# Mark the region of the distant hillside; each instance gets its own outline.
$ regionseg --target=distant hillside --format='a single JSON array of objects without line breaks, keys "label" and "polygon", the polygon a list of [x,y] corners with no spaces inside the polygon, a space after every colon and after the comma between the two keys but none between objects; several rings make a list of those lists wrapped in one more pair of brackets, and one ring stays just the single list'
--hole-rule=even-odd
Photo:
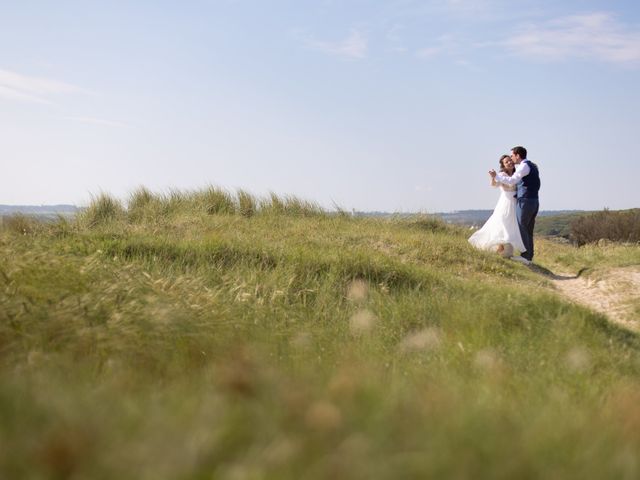
[{"label": "distant hillside", "polygon": [[68,214],[75,213],[80,209],[73,205],[61,204],[56,205],[41,205],[37,206],[29,205],[0,205],[0,215],[9,215],[18,213],[27,214],[36,214],[40,215],[55,214]]},{"label": "distant hillside", "polygon": [[569,238],[571,231],[571,222],[581,217],[595,213],[591,211],[574,211],[576,212],[564,213],[558,213],[557,215],[545,216],[536,220],[535,233],[536,235],[551,236]]},{"label": "distant hillside", "polygon": [[[492,214],[493,210],[462,210],[450,212],[438,212],[431,215],[441,218],[446,222],[454,224],[478,227],[482,226]],[[363,211],[354,211],[353,216],[374,217],[411,217],[417,213],[396,213],[376,211],[367,212]],[[542,211],[538,214],[538,218],[545,217],[572,216],[590,212],[579,210],[558,210],[556,211]]]},{"label": "distant hillside", "polygon": [[[451,223],[478,227],[485,223],[492,213],[492,210],[464,210],[448,213],[437,213],[435,214],[447,222]],[[541,211],[538,215],[539,222],[544,217],[571,216],[584,213],[583,211],[573,210],[559,210],[557,211]]]},{"label": "distant hillside", "polygon": [[[575,210],[551,210],[547,211],[542,211],[538,214],[535,231],[536,235],[551,236],[569,238],[571,221],[580,217],[594,213],[593,211]],[[434,213],[433,215],[442,219],[446,222],[452,224],[474,227],[478,228],[484,224],[492,214],[493,210],[462,210],[451,212],[442,212]],[[388,217],[392,216],[401,217],[410,216],[413,214],[394,214],[386,212],[354,212],[354,216],[381,217]]]},{"label": "distant hillside", "polygon": [[[536,234],[548,236],[560,236],[565,238],[569,237],[570,222],[574,219],[592,213],[591,211],[573,210],[540,211],[536,224]],[[57,205],[0,205],[0,216],[12,215],[18,213],[37,216],[44,219],[54,218],[58,215],[73,215],[82,209],[74,205],[61,204]],[[450,212],[439,212],[432,214],[448,223],[473,227],[481,227],[491,215],[492,210],[461,210]],[[351,213],[357,217],[393,217],[400,218],[411,217],[417,213],[398,213],[379,211],[355,211]]]}]

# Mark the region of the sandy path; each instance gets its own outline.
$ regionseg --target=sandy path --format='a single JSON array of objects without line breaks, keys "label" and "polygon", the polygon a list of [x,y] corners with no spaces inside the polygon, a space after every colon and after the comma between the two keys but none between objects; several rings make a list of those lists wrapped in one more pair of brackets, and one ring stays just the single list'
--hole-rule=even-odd
[{"label": "sandy path", "polygon": [[632,304],[640,298],[640,265],[632,267],[616,268],[603,271],[587,276],[577,275],[561,275],[555,274],[547,275],[559,291],[566,297],[575,302],[593,309],[607,316],[611,321],[634,331],[640,331],[640,317]]}]

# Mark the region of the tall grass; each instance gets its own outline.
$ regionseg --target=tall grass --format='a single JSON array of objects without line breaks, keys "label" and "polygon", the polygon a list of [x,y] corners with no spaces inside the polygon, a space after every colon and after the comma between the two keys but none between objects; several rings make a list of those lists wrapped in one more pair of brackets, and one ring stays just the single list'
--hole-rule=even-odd
[{"label": "tall grass", "polygon": [[34,218],[23,214],[18,213],[13,215],[0,216],[0,229],[6,231],[23,235],[28,235],[33,234],[40,229],[41,223]]},{"label": "tall grass", "polygon": [[158,208],[159,200],[158,196],[154,194],[145,187],[141,187],[131,192],[127,206],[127,217],[132,221],[141,221],[145,219],[153,218],[160,209]]},{"label": "tall grass", "polygon": [[267,197],[262,199],[242,189],[238,190],[235,195],[221,188],[211,185],[199,190],[187,191],[171,190],[165,193],[154,193],[142,186],[130,195],[126,212],[127,218],[134,223],[147,222],[162,223],[175,216],[197,216],[203,213],[210,215],[239,215],[245,217],[250,217],[257,214],[268,214],[302,216],[324,215],[324,210],[316,203],[300,199],[293,196],[282,196],[272,193]]},{"label": "tall grass", "polygon": [[297,216],[309,216],[320,215],[325,213],[321,207],[316,203],[309,201],[303,200],[294,196],[286,196],[282,197],[272,192],[268,196],[260,201],[259,200],[260,212],[267,214],[271,213],[276,214],[281,214]]},{"label": "tall grass", "polygon": [[192,194],[193,201],[198,205],[198,209],[210,215],[219,214],[223,214],[232,215],[236,213],[236,206],[230,193],[218,187],[210,186],[202,190],[197,191]]},{"label": "tall grass", "polygon": [[237,192],[238,212],[241,216],[246,217],[252,217],[256,212],[258,207],[258,203],[255,197],[249,193],[243,190],[238,190]]},{"label": "tall grass", "polygon": [[79,223],[89,228],[104,225],[117,220],[124,219],[125,211],[120,201],[114,197],[106,193],[101,193],[93,197],[88,207],[82,211],[78,216]]}]

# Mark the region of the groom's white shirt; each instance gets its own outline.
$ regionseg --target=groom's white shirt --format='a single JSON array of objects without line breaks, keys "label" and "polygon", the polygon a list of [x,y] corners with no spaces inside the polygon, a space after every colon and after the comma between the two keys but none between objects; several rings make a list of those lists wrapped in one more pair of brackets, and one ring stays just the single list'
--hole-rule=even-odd
[{"label": "groom's white shirt", "polygon": [[524,161],[519,164],[517,164],[513,175],[509,177],[509,176],[501,172],[496,175],[496,181],[506,185],[515,185],[520,182],[523,177],[529,174],[531,169]]}]

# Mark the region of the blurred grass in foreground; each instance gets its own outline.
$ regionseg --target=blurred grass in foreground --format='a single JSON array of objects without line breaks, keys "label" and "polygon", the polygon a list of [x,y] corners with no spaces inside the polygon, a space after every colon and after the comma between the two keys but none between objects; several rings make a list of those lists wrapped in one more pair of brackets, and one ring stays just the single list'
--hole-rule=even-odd
[{"label": "blurred grass in foreground", "polygon": [[[236,196],[214,189],[158,195],[139,189],[126,207],[107,195],[99,196],[78,220],[35,225],[17,221],[0,232],[0,478],[425,478],[637,478],[640,474],[640,344],[636,335],[608,324],[604,317],[561,301],[545,279],[519,264],[471,248],[466,241],[467,232],[426,217],[398,220],[359,219],[325,213],[313,204],[273,195],[263,200],[241,191]],[[640,247],[572,247],[539,241],[538,263],[552,270],[640,263]]]}]

